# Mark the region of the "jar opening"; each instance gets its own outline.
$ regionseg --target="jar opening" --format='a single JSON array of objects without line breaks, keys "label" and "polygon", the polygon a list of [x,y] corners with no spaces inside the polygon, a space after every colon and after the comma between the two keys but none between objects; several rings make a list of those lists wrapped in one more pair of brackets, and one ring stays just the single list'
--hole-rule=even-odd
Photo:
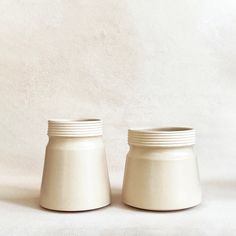
[{"label": "jar opening", "polygon": [[58,123],[78,123],[82,122],[80,123],[87,122],[99,122],[102,120],[100,119],[51,119],[47,122]]},{"label": "jar opening", "polygon": [[165,127],[163,128],[149,129],[151,131],[161,131],[172,132],[175,131],[173,132],[178,131],[185,131],[192,130],[192,128],[178,127]]},{"label": "jar opening", "polygon": [[185,127],[165,127],[161,128],[144,128],[130,129],[131,131],[142,132],[180,132],[189,131],[193,130],[193,128]]}]

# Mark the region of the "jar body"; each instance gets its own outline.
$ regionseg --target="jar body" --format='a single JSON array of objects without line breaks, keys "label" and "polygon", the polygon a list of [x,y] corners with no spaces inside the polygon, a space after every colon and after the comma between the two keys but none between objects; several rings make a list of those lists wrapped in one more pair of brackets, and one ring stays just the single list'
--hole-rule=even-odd
[{"label": "jar body", "polygon": [[40,205],[43,207],[54,210],[67,211],[78,211],[89,210],[99,208],[110,204],[110,187],[106,161],[103,141],[102,136],[86,137],[56,137],[51,136],[49,140],[46,150],[43,175],[40,198]]},{"label": "jar body", "polygon": [[195,157],[192,146],[168,147],[149,147],[130,145],[130,150],[127,155],[123,186],[122,197],[123,202],[128,205],[143,209],[164,211],[188,208],[198,205],[201,201],[201,191],[196,157]]}]

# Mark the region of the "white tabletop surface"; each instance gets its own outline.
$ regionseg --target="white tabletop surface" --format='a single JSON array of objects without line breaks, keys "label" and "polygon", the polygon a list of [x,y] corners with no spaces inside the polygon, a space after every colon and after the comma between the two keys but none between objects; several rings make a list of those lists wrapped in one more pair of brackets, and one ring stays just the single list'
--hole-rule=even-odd
[{"label": "white tabletop surface", "polygon": [[112,204],[107,207],[93,211],[70,213],[65,213],[49,211],[41,208],[38,203],[39,199],[40,178],[33,177],[29,176],[25,177],[1,177],[0,200],[0,235],[87,235],[91,236],[100,235],[112,236],[125,235],[189,235],[220,235],[236,235],[236,182],[232,179],[225,179],[220,181],[216,181],[212,179],[202,180],[203,192],[203,201],[201,205],[187,210],[171,212],[153,212],[140,210],[123,205],[120,200],[120,196],[122,180],[122,173],[111,173],[112,195]]}]

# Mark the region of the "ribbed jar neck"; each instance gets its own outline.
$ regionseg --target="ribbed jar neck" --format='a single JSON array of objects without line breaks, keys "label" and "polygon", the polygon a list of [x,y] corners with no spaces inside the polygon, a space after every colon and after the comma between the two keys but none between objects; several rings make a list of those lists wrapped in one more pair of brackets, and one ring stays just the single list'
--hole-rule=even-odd
[{"label": "ribbed jar neck", "polygon": [[101,136],[103,133],[102,124],[102,120],[98,119],[93,119],[73,120],[56,119],[54,120],[49,120],[48,123],[48,136],[52,137],[84,137]]},{"label": "ribbed jar neck", "polygon": [[128,132],[128,141],[129,145],[139,146],[156,147],[178,147],[191,146],[195,144],[195,130],[191,128],[181,127],[166,127],[164,128],[158,128],[136,129],[129,129]]}]

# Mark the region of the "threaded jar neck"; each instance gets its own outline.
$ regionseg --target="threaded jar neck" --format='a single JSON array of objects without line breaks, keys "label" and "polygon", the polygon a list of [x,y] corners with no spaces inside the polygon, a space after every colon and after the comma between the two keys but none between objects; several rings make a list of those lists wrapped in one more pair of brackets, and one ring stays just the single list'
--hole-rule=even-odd
[{"label": "threaded jar neck", "polygon": [[102,124],[102,120],[98,119],[93,119],[73,120],[60,119],[57,119],[53,120],[49,120],[48,123],[48,136],[72,137],[82,137],[101,136],[103,133]]},{"label": "threaded jar neck", "polygon": [[158,128],[136,129],[129,129],[128,132],[128,141],[129,145],[141,146],[156,147],[173,147],[190,146],[195,144],[195,130],[191,128],[179,127],[167,127],[165,128]]}]

